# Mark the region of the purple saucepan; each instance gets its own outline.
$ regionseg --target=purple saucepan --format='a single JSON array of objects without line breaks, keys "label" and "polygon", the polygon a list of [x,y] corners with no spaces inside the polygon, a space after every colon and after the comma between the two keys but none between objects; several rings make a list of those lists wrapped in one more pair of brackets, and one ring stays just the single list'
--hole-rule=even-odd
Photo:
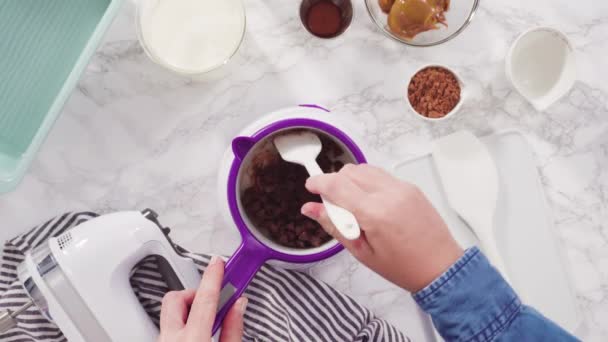
[{"label": "purple saucepan", "polygon": [[344,249],[336,240],[332,240],[319,247],[307,249],[297,249],[282,246],[271,240],[249,221],[242,209],[240,202],[240,195],[247,184],[250,172],[247,172],[251,159],[258,154],[267,152],[273,136],[291,129],[308,129],[333,139],[345,152],[345,162],[365,164],[366,160],[361,150],[349,136],[339,129],[329,124],[318,120],[306,118],[292,118],[276,121],[262,128],[252,135],[247,137],[237,137],[232,142],[232,149],[234,156],[229,172],[227,186],[227,196],[230,213],[242,238],[242,242],[236,251],[226,264],[220,299],[219,309],[213,327],[213,334],[218,330],[230,307],[242,294],[256,273],[266,261],[272,260],[288,264],[305,264],[317,262],[330,257]]}]

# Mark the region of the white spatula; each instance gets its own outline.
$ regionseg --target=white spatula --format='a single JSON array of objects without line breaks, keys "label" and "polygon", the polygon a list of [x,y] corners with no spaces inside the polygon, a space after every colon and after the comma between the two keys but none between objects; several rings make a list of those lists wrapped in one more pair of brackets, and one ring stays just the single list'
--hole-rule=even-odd
[{"label": "white spatula", "polygon": [[495,238],[493,221],[497,203],[499,187],[498,180],[498,175],[495,164],[486,146],[476,137],[468,131],[460,131],[439,139],[434,142],[432,155],[449,204],[454,210],[469,226],[478,238],[484,252],[491,262],[502,274],[508,282],[507,270],[503,259],[498,250]]},{"label": "white spatula", "polygon": [[[287,134],[279,136],[274,139],[274,144],[279,152],[283,160],[304,166],[311,176],[315,176],[324,173],[316,161],[316,159],[322,149],[322,144],[318,136],[314,133],[305,131],[291,134]],[[346,239],[354,240],[360,237],[360,228],[353,214],[345,209],[334,204],[322,197],[323,202],[330,219],[337,229]]]}]

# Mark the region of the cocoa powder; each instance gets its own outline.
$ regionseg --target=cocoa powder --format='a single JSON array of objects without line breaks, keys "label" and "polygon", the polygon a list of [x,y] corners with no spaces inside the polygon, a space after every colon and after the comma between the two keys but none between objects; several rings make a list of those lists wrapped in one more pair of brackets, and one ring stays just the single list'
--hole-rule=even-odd
[{"label": "cocoa powder", "polygon": [[461,89],[457,79],[454,74],[445,68],[437,67],[428,67],[415,74],[408,87],[408,98],[413,108],[420,114],[429,118],[439,118],[443,117],[451,111],[460,101]]},{"label": "cocoa powder", "polygon": [[309,10],[308,10],[306,22],[308,29],[315,35],[324,38],[329,38],[336,35],[340,31],[342,24],[342,15],[340,7],[328,0],[322,0],[312,4]]}]

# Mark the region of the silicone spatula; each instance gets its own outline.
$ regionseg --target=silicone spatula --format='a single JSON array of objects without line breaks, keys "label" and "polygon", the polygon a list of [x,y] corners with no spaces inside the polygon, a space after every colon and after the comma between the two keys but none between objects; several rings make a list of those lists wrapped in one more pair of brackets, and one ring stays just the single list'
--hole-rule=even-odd
[{"label": "silicone spatula", "polygon": [[467,224],[478,238],[482,249],[491,262],[502,274],[508,282],[507,270],[502,257],[497,248],[493,222],[496,209],[499,189],[498,174],[495,164],[487,148],[478,138],[468,131],[460,131],[436,140],[433,144],[432,156],[450,206]]},{"label": "silicone spatula", "polygon": [[[304,166],[311,177],[324,173],[316,161],[316,159],[322,149],[322,144],[318,136],[311,132],[305,131],[277,136],[273,141],[283,160]],[[353,214],[345,209],[334,204],[322,196],[323,202],[329,218],[343,237],[349,240],[354,240],[360,237],[360,228],[358,223]]]}]

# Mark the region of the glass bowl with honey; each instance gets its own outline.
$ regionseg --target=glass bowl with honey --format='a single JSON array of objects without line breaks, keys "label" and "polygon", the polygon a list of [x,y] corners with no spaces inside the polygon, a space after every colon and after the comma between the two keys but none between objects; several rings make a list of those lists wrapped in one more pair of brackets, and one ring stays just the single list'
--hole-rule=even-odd
[{"label": "glass bowl with honey", "polygon": [[365,0],[368,12],[372,20],[384,34],[402,43],[412,46],[418,46],[422,47],[439,45],[452,39],[462,32],[472,20],[479,4],[479,0]]}]

